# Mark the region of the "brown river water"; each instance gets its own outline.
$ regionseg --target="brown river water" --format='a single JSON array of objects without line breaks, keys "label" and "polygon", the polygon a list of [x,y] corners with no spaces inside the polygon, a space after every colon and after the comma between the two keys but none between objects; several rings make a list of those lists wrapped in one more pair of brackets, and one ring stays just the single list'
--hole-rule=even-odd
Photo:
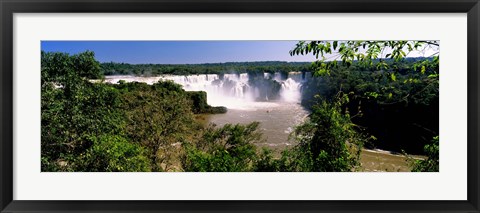
[{"label": "brown river water", "polygon": [[[200,115],[197,119],[205,124],[210,123],[214,123],[221,126],[227,123],[237,124],[238,123],[245,124],[256,121],[260,122],[260,128],[265,141],[257,145],[268,147],[278,152],[295,144],[287,139],[294,128],[305,120],[309,113],[300,105],[301,93],[301,85],[309,79],[309,75],[305,75],[293,72],[289,74],[287,79],[282,79],[278,73],[272,74],[265,73],[264,79],[273,79],[281,84],[280,99],[273,101],[268,99],[268,97],[260,97],[261,89],[250,84],[249,77],[245,74],[225,74],[223,80],[216,75],[161,76],[153,77],[125,76],[107,76],[106,81],[112,83],[116,83],[120,80],[124,80],[128,82],[137,81],[152,84],[160,80],[171,80],[182,85],[185,90],[190,91],[207,91],[207,103],[213,106],[225,106],[229,110],[224,114]],[[371,172],[404,172],[410,170],[405,156],[393,154],[386,151],[378,150],[368,150],[364,149],[361,154],[361,167],[360,171]],[[258,101],[259,98],[265,99],[263,101]]]},{"label": "brown river water", "polygon": [[[301,106],[297,103],[274,103],[270,102],[267,104],[260,104],[248,110],[237,110],[233,109],[224,114],[205,115],[203,118],[205,123],[214,123],[221,126],[227,123],[239,123],[246,124],[255,121],[260,122],[260,127],[266,142],[258,145],[268,147],[278,152],[290,146],[294,145],[295,142],[289,140],[289,135],[295,126],[299,125],[308,116],[308,112]],[[383,150],[375,150],[363,149],[360,157],[361,165],[359,171],[366,172],[409,172],[410,168],[406,156],[391,153]]]}]

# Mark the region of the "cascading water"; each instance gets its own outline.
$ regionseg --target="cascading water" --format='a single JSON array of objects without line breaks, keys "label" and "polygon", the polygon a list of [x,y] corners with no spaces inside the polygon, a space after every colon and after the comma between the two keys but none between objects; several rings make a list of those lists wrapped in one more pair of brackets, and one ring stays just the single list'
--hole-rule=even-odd
[{"label": "cascading water", "polygon": [[292,79],[293,78],[288,78],[288,79],[283,82],[282,81],[282,85],[281,96],[283,101],[290,102],[296,102],[300,101],[301,89],[301,82],[298,82]]},{"label": "cascading water", "polygon": [[302,84],[311,79],[311,74],[307,73],[292,72],[287,75],[279,73],[258,75],[238,74],[226,74],[222,76],[210,74],[179,76],[172,75],[156,77],[120,76],[107,76],[106,81],[112,83],[117,83],[120,79],[130,83],[134,81],[152,84],[161,80],[171,80],[183,86],[186,91],[207,91],[207,103],[213,106],[224,106],[228,108],[227,113],[219,114],[204,115],[207,122],[215,123],[220,126],[229,123],[239,123],[246,124],[255,121],[260,122],[260,128],[265,139],[265,145],[270,146],[284,146],[292,144],[288,139],[288,135],[293,131],[294,127],[304,121],[309,113],[300,105]]},{"label": "cascading water", "polygon": [[[308,79],[305,74],[298,72],[290,72],[286,78],[282,78],[281,73],[273,73],[275,74],[266,73],[262,76],[254,78],[245,73],[239,74],[225,74],[221,77],[215,74],[185,75],[187,76],[172,75],[168,75],[156,77],[122,76],[107,76],[106,81],[112,83],[117,83],[120,79],[129,82],[137,81],[152,84],[161,80],[171,80],[183,86],[186,91],[203,91],[207,92],[207,103],[213,106],[224,106],[230,109],[244,109],[242,110],[276,107],[280,102],[299,103],[301,99],[301,89],[302,83]],[[282,86],[277,93],[270,88],[278,84]]]}]

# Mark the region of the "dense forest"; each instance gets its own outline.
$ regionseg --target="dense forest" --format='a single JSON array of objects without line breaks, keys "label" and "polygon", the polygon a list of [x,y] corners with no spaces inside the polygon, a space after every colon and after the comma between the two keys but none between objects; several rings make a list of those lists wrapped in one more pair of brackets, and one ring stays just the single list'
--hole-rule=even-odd
[{"label": "dense forest", "polygon": [[[398,62],[387,60],[388,65],[398,67],[394,72],[386,70],[366,69],[362,68],[360,64],[356,63],[348,67],[340,65],[328,75],[306,82],[303,87],[302,105],[309,108],[317,104],[317,97],[330,101],[335,100],[339,93],[346,94],[350,100],[341,108],[353,115],[352,122],[360,126],[376,139],[365,144],[368,148],[379,148],[401,153],[420,154],[424,153],[423,147],[431,141],[433,137],[438,136],[439,118],[438,67],[434,66],[433,58],[410,58]],[[412,69],[419,61],[427,64],[423,73]],[[392,73],[396,76],[392,81]]]},{"label": "dense forest", "polygon": [[[246,171],[269,172],[302,172],[360,171],[359,157],[362,149],[379,147],[388,150],[425,155],[425,159],[411,161],[412,171],[438,171],[438,123],[439,73],[438,56],[423,58],[407,58],[393,46],[393,52],[385,60],[374,56],[359,58],[355,53],[355,45],[395,45],[399,43],[308,43],[300,42],[291,54],[318,54],[343,48],[339,53],[348,55],[337,61],[319,60],[313,63],[257,62],[187,65],[158,65],[154,64],[136,65],[121,63],[99,63],[91,51],[73,55],[56,52],[41,52],[42,108],[42,152],[41,159],[42,171],[216,171],[231,172]],[[137,82],[112,84],[91,80],[103,79],[105,75],[119,74],[148,75],[171,74],[207,74],[248,73],[250,81],[254,81],[258,74],[278,72],[288,75],[289,71],[312,72],[314,77],[302,86],[302,105],[310,111],[309,118],[296,128],[289,137],[296,144],[279,152],[257,145],[264,140],[258,122],[247,124],[227,124],[220,127],[213,124],[201,124],[196,116],[207,113],[225,113],[226,108],[208,106],[205,92],[185,91],[181,86],[171,81],[160,81],[152,85]],[[270,78],[266,83],[276,85]],[[401,47],[417,43],[403,43]]]},{"label": "dense forest", "polygon": [[238,73],[258,72],[265,73],[273,73],[277,72],[286,73],[294,71],[309,71],[311,68],[311,62],[293,62],[271,61],[265,61],[263,62],[236,62],[218,63],[196,64],[134,64],[110,62],[101,64],[101,69],[105,75],[129,75],[131,74],[136,75],[151,76],[168,74],[175,75],[200,74],[215,74]]}]

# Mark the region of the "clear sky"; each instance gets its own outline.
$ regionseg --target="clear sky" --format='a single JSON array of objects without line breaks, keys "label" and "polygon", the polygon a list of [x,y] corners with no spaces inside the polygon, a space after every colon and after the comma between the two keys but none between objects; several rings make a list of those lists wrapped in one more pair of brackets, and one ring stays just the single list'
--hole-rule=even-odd
[{"label": "clear sky", "polygon": [[209,63],[234,62],[259,61],[314,61],[315,57],[311,55],[307,56],[290,56],[289,51],[294,48],[297,41],[42,41],[41,46],[41,50],[49,52],[66,52],[72,54],[83,52],[88,50],[94,51],[98,61],[103,62],[121,62],[135,64],[149,63],[158,64],[186,64]]}]

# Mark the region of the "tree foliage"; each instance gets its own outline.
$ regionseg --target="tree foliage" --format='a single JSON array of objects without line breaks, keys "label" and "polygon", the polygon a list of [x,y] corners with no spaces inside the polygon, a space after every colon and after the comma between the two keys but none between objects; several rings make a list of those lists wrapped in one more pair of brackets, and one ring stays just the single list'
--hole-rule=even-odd
[{"label": "tree foliage", "polygon": [[181,86],[170,81],[161,81],[150,86],[144,83],[139,83],[131,84],[127,91],[122,95],[122,106],[126,116],[127,124],[125,130],[126,133],[131,140],[139,143],[147,149],[153,171],[168,171],[172,165],[172,155],[179,149],[179,145],[188,137],[193,121],[193,115],[191,107],[191,103],[186,93]]},{"label": "tree foliage", "polygon": [[42,53],[42,92],[41,103],[42,111],[41,115],[42,141],[42,168],[47,169],[60,170],[81,169],[82,163],[79,158],[75,157],[84,154],[92,145],[91,137],[101,135],[105,133],[112,134],[119,134],[122,128],[121,113],[116,109],[118,105],[118,94],[114,89],[91,83],[85,78],[99,75],[98,63],[94,58],[93,52],[87,52],[71,56],[63,53]]},{"label": "tree foliage", "polygon": [[106,135],[96,138],[92,138],[92,147],[85,152],[84,156],[82,153],[83,168],[85,171],[100,172],[146,172],[151,171],[149,161],[145,154],[146,150],[136,144],[128,142],[126,138],[119,136]]},{"label": "tree foliage", "polygon": [[[311,64],[315,72],[315,78],[305,83],[303,88],[302,105],[310,107],[316,103],[315,95],[319,95],[330,101],[339,91],[350,95],[351,102],[345,106],[353,110],[363,108],[362,115],[355,118],[353,122],[364,127],[378,139],[373,146],[378,146],[395,151],[407,150],[421,154],[422,148],[429,141],[422,138],[430,138],[438,134],[439,66],[439,41],[300,41],[294,49],[290,51],[290,55],[301,55],[312,54],[319,59]],[[417,53],[427,52],[431,54],[426,57],[406,58],[410,53]]]},{"label": "tree foliage", "polygon": [[424,150],[427,156],[427,158],[423,160],[414,160],[412,168],[413,173],[414,172],[438,172],[439,170],[439,137],[437,136],[435,137],[434,137],[431,143],[424,146]]},{"label": "tree foliage", "polygon": [[254,165],[257,158],[257,150],[256,143],[262,142],[261,134],[258,130],[259,122],[254,122],[246,125],[234,124],[236,125],[227,124],[220,128],[215,128],[215,126],[210,126],[204,131],[203,135],[199,141],[195,143],[185,143],[186,153],[182,160],[182,164],[185,171],[189,171],[204,172],[208,171],[213,172],[240,172],[253,171]]},{"label": "tree foliage", "polygon": [[139,64],[117,63],[113,62],[103,63],[101,65],[102,72],[106,75],[137,75],[150,76],[170,74],[177,75],[206,74],[216,74],[221,75],[230,73],[234,74],[247,73],[260,73],[263,77],[263,73],[272,73],[279,72],[285,74],[294,71],[310,71],[310,63],[306,62],[294,62],[272,61],[265,61],[263,62],[236,62],[218,63],[196,64]]},{"label": "tree foliage", "polygon": [[[350,66],[356,61],[365,67],[374,67],[378,69],[389,69],[390,67],[385,60],[387,58],[394,59],[395,61],[399,61],[406,57],[410,52],[428,49],[434,49],[435,53],[428,57],[434,57],[434,61],[438,61],[438,53],[439,41],[308,41],[300,41],[293,50],[290,51],[290,55],[301,55],[312,54],[318,59],[313,64],[317,74],[320,75],[329,74],[332,69],[338,67],[339,63],[337,62],[341,61],[343,65]],[[395,81],[395,77],[394,73],[390,73],[392,81]]]},{"label": "tree foliage", "polygon": [[[93,52],[86,52],[74,55],[63,53],[42,53],[42,97],[41,106],[42,124],[41,155],[42,171],[77,171],[92,172],[101,171],[105,172],[142,171],[181,171],[180,158],[184,150],[183,143],[205,143],[209,140],[218,141],[215,137],[221,135],[211,135],[215,130],[202,128],[194,120],[193,113],[208,113],[225,112],[225,108],[208,106],[205,93],[187,92],[180,85],[170,81],[160,81],[151,85],[135,82],[129,83],[109,84],[90,80],[103,78]],[[256,131],[256,125],[248,126],[236,125],[232,130],[232,139],[227,143],[239,143],[232,146],[256,148],[249,143],[251,131]],[[237,164],[241,161],[248,161],[246,155],[239,154],[234,158],[237,168],[248,166]],[[222,136],[229,131],[227,126],[223,131]],[[241,136],[238,131],[247,134]],[[234,148],[230,148],[235,151],[243,152]],[[198,136],[204,134],[200,140]],[[248,140],[243,142],[237,140]]]}]

